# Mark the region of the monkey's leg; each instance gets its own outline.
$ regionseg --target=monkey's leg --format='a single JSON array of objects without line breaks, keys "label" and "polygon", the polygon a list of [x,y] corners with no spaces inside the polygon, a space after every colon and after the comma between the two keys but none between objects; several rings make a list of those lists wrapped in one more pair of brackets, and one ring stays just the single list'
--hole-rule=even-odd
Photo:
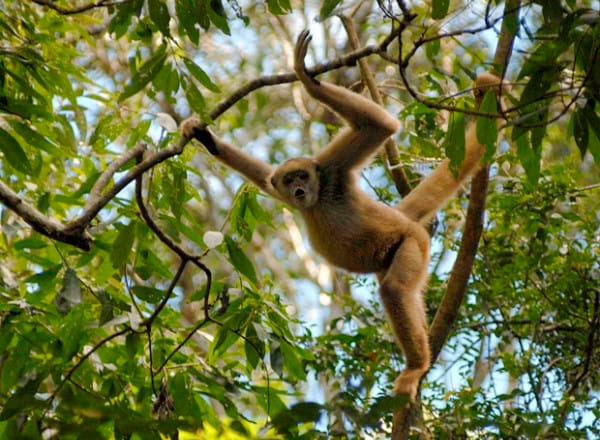
[{"label": "monkey's leg", "polygon": [[428,371],[430,364],[430,353],[428,329],[422,295],[422,291],[427,279],[427,267],[429,255],[427,234],[424,230],[416,234],[407,236],[397,251],[387,272],[379,275],[381,297],[396,337],[406,357],[406,368],[397,378],[395,382],[395,392],[399,394],[408,395],[411,400],[415,399],[421,378]]}]

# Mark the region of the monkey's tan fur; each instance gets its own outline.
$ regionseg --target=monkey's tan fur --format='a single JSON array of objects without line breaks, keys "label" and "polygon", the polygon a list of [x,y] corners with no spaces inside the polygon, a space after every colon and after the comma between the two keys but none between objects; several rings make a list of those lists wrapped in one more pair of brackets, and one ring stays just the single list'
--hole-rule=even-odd
[{"label": "monkey's tan fur", "polygon": [[[382,299],[396,337],[406,357],[406,369],[396,378],[395,391],[414,399],[421,379],[431,365],[426,316],[421,293],[426,282],[429,257],[429,236],[423,225],[459,188],[468,176],[477,169],[484,150],[476,139],[475,126],[471,123],[466,134],[466,155],[456,179],[445,161],[394,208],[368,197],[357,185],[358,173],[385,140],[399,128],[399,122],[384,109],[370,100],[341,87],[316,80],[307,74],[304,61],[311,37],[306,30],[299,36],[295,50],[295,72],[309,94],[325,104],[344,118],[349,126],[333,139],[329,145],[311,158],[293,158],[275,168],[254,158],[220,139],[209,130],[197,128],[198,119],[190,118],[182,123],[183,135],[197,138],[221,161],[244,175],[264,191],[298,209],[306,222],[310,240],[315,250],[333,264],[352,272],[377,274]],[[500,85],[499,79],[492,74],[482,74],[477,79],[475,87],[482,90]]]}]

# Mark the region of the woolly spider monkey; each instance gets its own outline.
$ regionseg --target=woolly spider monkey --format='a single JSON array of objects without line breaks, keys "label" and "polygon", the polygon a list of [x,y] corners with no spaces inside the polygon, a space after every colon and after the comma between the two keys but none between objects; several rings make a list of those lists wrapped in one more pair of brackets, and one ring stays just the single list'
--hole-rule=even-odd
[{"label": "woolly spider monkey", "polygon": [[[429,259],[429,235],[424,225],[462,185],[466,178],[476,170],[484,151],[483,146],[477,142],[474,124],[470,125],[466,134],[466,152],[464,161],[456,177],[450,171],[448,161],[444,162],[394,208],[371,198],[360,189],[358,183],[359,172],[386,139],[399,129],[400,123],[383,108],[372,101],[344,88],[315,79],[306,72],[305,58],[311,37],[306,29],[298,36],[294,56],[294,71],[308,93],[344,118],[349,125],[324,148],[312,157],[292,158],[274,168],[225,142],[201,125],[196,117],[185,120],[180,127],[185,137],[196,138],[220,161],[244,175],[265,192],[299,210],[305,221],[310,241],[315,250],[333,265],[357,273],[376,273],[384,306],[396,337],[406,357],[406,368],[395,380],[395,392],[415,399],[420,381],[430,366],[429,336],[422,293],[428,277],[427,270]],[[481,92],[500,84],[500,80],[492,74],[482,74],[477,79],[475,88]]]}]

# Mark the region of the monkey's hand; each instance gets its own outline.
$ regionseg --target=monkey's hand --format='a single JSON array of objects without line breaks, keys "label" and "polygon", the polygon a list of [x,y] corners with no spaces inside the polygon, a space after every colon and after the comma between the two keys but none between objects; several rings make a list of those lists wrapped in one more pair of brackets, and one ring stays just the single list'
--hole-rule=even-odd
[{"label": "monkey's hand", "polygon": [[320,85],[319,81],[309,75],[306,69],[305,59],[310,41],[313,39],[308,30],[304,30],[299,34],[296,44],[294,54],[294,69],[297,76],[300,81],[307,86],[314,85]]},{"label": "monkey's hand", "polygon": [[180,129],[183,135],[189,138],[194,138],[201,142],[210,153],[214,155],[219,155],[219,151],[216,144],[214,136],[207,127],[202,128],[202,124],[198,118],[194,116],[186,119],[180,124]]}]

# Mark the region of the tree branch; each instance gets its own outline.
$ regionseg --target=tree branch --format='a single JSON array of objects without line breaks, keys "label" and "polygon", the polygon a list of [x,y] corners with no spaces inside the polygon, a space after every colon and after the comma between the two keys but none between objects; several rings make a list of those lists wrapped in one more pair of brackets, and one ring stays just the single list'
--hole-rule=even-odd
[{"label": "tree branch", "polygon": [[89,197],[83,211],[86,211],[96,204],[101,197],[103,191],[117,171],[130,160],[136,157],[147,149],[147,145],[142,143],[129,150],[112,162],[100,176],[95,183],[90,191]]},{"label": "tree branch", "polygon": [[[432,353],[432,364],[436,360],[456,320],[460,306],[464,297],[468,280],[470,276],[483,227],[483,221],[489,176],[489,167],[484,167],[473,178],[469,203],[463,236],[458,254],[449,279],[446,292],[431,325],[430,332],[430,341]],[[506,0],[505,5],[505,12],[501,32],[497,46],[493,64],[495,68],[491,71],[503,77],[510,57],[515,34],[511,31],[507,21],[518,23],[520,0]],[[499,72],[494,70],[499,67],[504,70]]]},{"label": "tree branch", "polygon": [[84,230],[70,231],[65,226],[54,219],[44,215],[32,205],[28,203],[3,182],[0,180],[0,202],[13,211],[35,230],[40,233],[50,238],[75,246],[84,250],[89,250],[91,247],[92,239]]},{"label": "tree branch", "polygon": [[[139,146],[126,153],[107,168],[95,184],[89,199],[80,215],[64,225],[44,215],[24,200],[4,183],[0,182],[0,202],[16,213],[34,229],[47,237],[87,250],[91,249],[92,239],[86,231],[90,223],[107,204],[123,189],[138,177],[151,168],[174,156],[181,154],[190,139],[182,137],[174,145],[147,155],[144,160],[131,169],[109,189],[102,193],[115,172],[125,163],[137,154]],[[250,93],[263,87],[297,81],[295,73],[288,73],[259,77],[236,90],[210,112],[211,119],[215,119]],[[309,70],[310,75],[316,75],[346,66],[353,66],[360,58],[385,52],[396,36],[393,32],[379,44],[367,46],[332,61],[316,65]],[[78,13],[96,6],[108,6],[109,1],[102,1],[78,8]],[[49,0],[31,0],[47,6],[53,5]],[[76,13],[74,9],[62,13]]]},{"label": "tree branch", "polygon": [[[400,163],[400,156],[396,145],[390,136],[384,144],[386,161],[386,167],[393,180],[397,190],[402,197],[406,196],[410,192],[411,188],[409,180]],[[358,62],[362,77],[369,91],[374,102],[381,105],[383,104],[383,99],[375,81],[374,76],[365,58],[360,58]],[[348,35],[351,47],[355,50],[359,47],[359,39],[352,18],[341,14],[340,17]]]},{"label": "tree branch", "polygon": [[31,0],[32,2],[41,6],[47,7],[53,10],[62,15],[73,15],[88,11],[92,9],[104,7],[115,6],[129,2],[131,0],[123,0],[119,1],[111,0],[100,0],[87,4],[69,9],[70,8],[65,8],[59,5],[53,0]]},{"label": "tree branch", "polygon": [[[471,192],[464,230],[459,251],[448,282],[448,286],[430,328],[431,365],[434,364],[456,320],[464,297],[483,228],[483,220],[489,177],[489,166],[485,166],[474,176],[471,186]],[[513,20],[517,24],[520,5],[520,0],[506,0],[502,28],[495,54],[492,71],[500,66],[502,72],[493,72],[502,76],[510,58],[513,41],[515,36],[510,30],[506,21]],[[394,410],[392,430],[392,440],[404,440],[409,438],[410,427],[418,421],[420,405],[414,403]],[[416,93],[410,91],[405,74],[408,58],[405,62],[399,63],[399,70],[403,81],[411,93],[417,100]],[[443,106],[434,103],[433,108],[443,108]]]}]

